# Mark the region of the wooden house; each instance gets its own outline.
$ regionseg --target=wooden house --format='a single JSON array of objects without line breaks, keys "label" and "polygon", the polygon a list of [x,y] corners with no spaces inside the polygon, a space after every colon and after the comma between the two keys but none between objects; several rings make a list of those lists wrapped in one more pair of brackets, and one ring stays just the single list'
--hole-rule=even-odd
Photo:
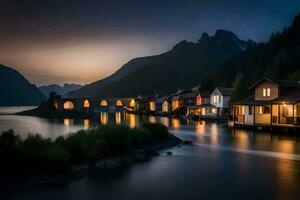
[{"label": "wooden house", "polygon": [[270,79],[268,78],[262,78],[251,86],[250,89],[254,91],[254,95],[245,99],[241,101],[235,102],[233,105],[233,114],[234,124],[253,126],[272,126],[295,127],[299,127],[300,123],[300,86],[299,82],[294,82]]}]

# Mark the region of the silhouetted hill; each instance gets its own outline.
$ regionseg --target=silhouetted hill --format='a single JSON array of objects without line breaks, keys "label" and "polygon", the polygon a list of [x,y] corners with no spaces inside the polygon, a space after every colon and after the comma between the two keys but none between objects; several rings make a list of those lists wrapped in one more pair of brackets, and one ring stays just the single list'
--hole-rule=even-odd
[{"label": "silhouetted hill", "polygon": [[15,70],[10,68],[3,65],[0,65],[0,90],[1,94],[0,99],[0,106],[18,106],[37,105],[41,103],[41,101],[45,100],[46,99],[44,95],[40,92],[36,86],[28,82],[20,73]]},{"label": "silhouetted hill", "polygon": [[83,85],[77,84],[72,84],[74,83],[68,84],[70,83],[66,83],[62,86],[61,86],[57,84],[53,84],[44,86],[40,86],[38,89],[45,95],[43,96],[49,97],[49,95],[52,91],[62,96],[63,96],[69,92],[79,89],[82,87],[83,87]]},{"label": "silhouetted hill", "polygon": [[281,32],[273,33],[269,41],[264,43],[253,45],[245,51],[231,59],[227,60],[224,64],[219,67],[220,71],[214,77],[210,77],[219,85],[230,85],[238,73],[244,74],[247,82],[249,84],[263,76],[266,76],[275,79],[283,79],[300,81],[300,14],[298,14],[290,27],[286,28]]},{"label": "silhouetted hill", "polygon": [[236,35],[229,31],[223,30],[217,30],[214,36],[210,36],[204,32],[197,43],[183,41],[174,46],[171,50],[160,55],[138,58],[131,60],[112,75],[106,78],[90,84],[78,90],[68,93],[69,97],[94,96],[110,97],[117,96],[135,96],[141,94],[170,93],[176,91],[178,88],[185,89],[191,88],[201,80],[209,76],[215,69],[215,67],[224,62],[224,60],[232,56],[241,53],[246,47],[254,42],[240,40]]}]

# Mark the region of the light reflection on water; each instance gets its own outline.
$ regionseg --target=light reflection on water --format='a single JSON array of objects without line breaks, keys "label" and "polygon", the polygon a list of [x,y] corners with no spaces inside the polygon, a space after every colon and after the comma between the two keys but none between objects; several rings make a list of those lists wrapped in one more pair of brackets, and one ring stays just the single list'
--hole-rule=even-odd
[{"label": "light reflection on water", "polygon": [[[130,199],[137,196],[138,187],[152,189],[144,191],[143,198],[149,200],[154,190],[158,199],[166,199],[174,194],[173,199],[181,199],[187,195],[200,196],[205,199],[299,199],[300,177],[300,144],[297,138],[285,135],[273,135],[261,132],[256,133],[246,130],[228,128],[225,123],[206,121],[193,122],[195,121],[174,118],[147,116],[141,116],[120,112],[114,113],[99,113],[99,119],[92,121],[88,119],[74,120],[76,119],[50,120],[33,117],[28,117],[9,115],[0,115],[0,131],[13,128],[19,133],[24,135],[29,132],[35,133],[39,132],[42,136],[54,138],[77,130],[111,123],[126,124],[132,128],[137,127],[144,121],[159,122],[168,127],[170,131],[180,138],[194,141],[196,145],[171,148],[174,156],[160,156],[147,163],[135,165],[123,174],[110,179],[111,184],[117,184],[119,187],[106,187],[107,180],[103,180],[103,176],[99,177],[96,182],[84,179],[68,186],[66,190],[74,194],[89,194],[93,197],[97,197],[105,193],[108,197],[115,197],[121,199]],[[59,198],[63,189],[57,190],[48,190],[44,193],[25,193],[29,196],[49,200],[48,193],[53,191],[51,198]],[[161,189],[161,185],[168,185],[167,192]],[[217,194],[213,188],[219,188]],[[72,199],[68,195],[65,199]]]}]

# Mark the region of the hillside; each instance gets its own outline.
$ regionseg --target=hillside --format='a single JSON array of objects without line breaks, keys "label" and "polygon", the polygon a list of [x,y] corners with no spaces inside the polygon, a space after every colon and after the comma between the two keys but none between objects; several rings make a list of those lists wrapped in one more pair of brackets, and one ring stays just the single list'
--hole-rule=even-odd
[{"label": "hillside", "polygon": [[36,86],[32,84],[23,77],[20,73],[15,70],[10,68],[3,65],[0,65],[0,89],[1,93],[0,102],[0,106],[20,106],[37,105],[41,103],[41,101],[45,100],[45,96],[40,92]]},{"label": "hillside", "polygon": [[235,57],[226,61],[223,65],[219,66],[220,70],[214,78],[215,84],[224,85],[230,85],[238,73],[244,74],[248,85],[260,78],[260,77],[265,76],[276,79],[282,79],[300,81],[300,14],[295,17],[291,26],[278,33],[273,33],[269,41],[265,43],[254,45],[246,51]]},{"label": "hillside", "polygon": [[68,93],[68,97],[95,96],[107,96],[111,97],[118,96],[131,96],[161,93],[171,93],[175,91],[179,88],[183,89],[187,89],[192,87],[200,81],[198,80],[206,79],[215,69],[215,67],[222,63],[228,58],[238,54],[247,49],[248,45],[254,42],[240,40],[236,35],[229,31],[223,30],[217,30],[214,36],[210,36],[204,32],[197,43],[183,41],[174,46],[171,50],[160,55],[133,59],[123,66],[116,72],[112,75],[106,78],[90,84],[78,90]]},{"label": "hillside", "polygon": [[62,86],[58,85],[59,84],[54,84],[42,86],[38,87],[38,89],[42,92],[44,96],[49,97],[49,95],[52,91],[62,96],[63,96],[69,92],[79,89],[82,87],[83,87],[83,85],[77,84],[72,84],[74,83],[68,84],[70,83],[66,83]]}]

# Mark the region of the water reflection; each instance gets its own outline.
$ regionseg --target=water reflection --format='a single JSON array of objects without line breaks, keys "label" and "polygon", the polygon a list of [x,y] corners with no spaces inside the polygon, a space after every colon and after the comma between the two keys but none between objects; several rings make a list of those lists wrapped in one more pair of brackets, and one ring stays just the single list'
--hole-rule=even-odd
[{"label": "water reflection", "polygon": [[149,122],[152,123],[156,123],[156,117],[154,116],[149,116]]},{"label": "water reflection", "polygon": [[74,119],[70,119],[66,118],[65,120],[64,118],[64,124],[65,126],[69,126],[74,125]]},{"label": "water reflection", "polygon": [[106,112],[101,112],[100,115],[100,121],[101,125],[107,125],[108,121],[108,113]]},{"label": "water reflection", "polygon": [[199,121],[197,122],[196,123],[196,132],[200,134],[204,134],[205,132],[205,125],[206,125],[205,121]]},{"label": "water reflection", "polygon": [[85,128],[89,128],[91,124],[91,123],[90,119],[84,119],[83,122],[83,127]]},{"label": "water reflection", "polygon": [[165,126],[167,127],[171,126],[169,125],[169,121],[170,121],[168,117],[161,117],[159,122]]},{"label": "water reflection", "polygon": [[[40,133],[45,137],[55,137],[87,127],[110,123],[126,124],[133,128],[140,126],[141,121],[159,122],[170,128],[180,138],[194,141],[195,145],[178,147],[172,149],[173,154],[182,153],[181,156],[160,156],[147,163],[132,166],[124,176],[118,176],[111,180],[112,184],[118,184],[123,187],[110,187],[107,182],[101,183],[104,177],[100,177],[100,183],[88,182],[86,178],[81,182],[79,181],[67,188],[68,191],[81,193],[83,191],[88,194],[92,193],[96,196],[110,194],[114,197],[124,194],[128,194],[128,190],[135,194],[143,188],[158,188],[154,191],[160,191],[161,184],[167,185],[172,194],[176,192],[175,200],[178,196],[178,192],[182,192],[182,198],[187,194],[196,193],[202,188],[201,194],[194,196],[201,196],[205,199],[228,199],[290,199],[299,199],[300,177],[300,143],[298,139],[292,136],[274,135],[262,132],[253,133],[251,130],[233,129],[219,122],[205,121],[196,122],[191,120],[177,119],[161,117],[138,116],[121,112],[111,113],[103,112],[94,120],[80,119],[48,120],[35,117],[0,115],[0,130],[6,130],[13,127],[19,133],[25,133],[29,132]],[[65,188],[61,188],[54,193],[62,197],[61,191],[65,192]],[[215,187],[222,188],[219,195],[213,192]],[[158,192],[159,197],[170,197],[164,195],[166,191]],[[138,184],[140,190],[135,189]],[[210,192],[203,193],[203,189]],[[256,192],[245,193],[250,190]],[[48,191],[42,194],[48,195]],[[214,181],[221,179],[225,181]],[[139,177],[147,177],[142,179]]]},{"label": "water reflection", "polygon": [[116,112],[115,115],[115,120],[116,124],[121,124],[122,121],[121,112],[119,111],[120,112]]},{"label": "water reflection", "polygon": [[172,118],[172,127],[175,129],[179,129],[180,127],[180,120],[176,118]]}]

